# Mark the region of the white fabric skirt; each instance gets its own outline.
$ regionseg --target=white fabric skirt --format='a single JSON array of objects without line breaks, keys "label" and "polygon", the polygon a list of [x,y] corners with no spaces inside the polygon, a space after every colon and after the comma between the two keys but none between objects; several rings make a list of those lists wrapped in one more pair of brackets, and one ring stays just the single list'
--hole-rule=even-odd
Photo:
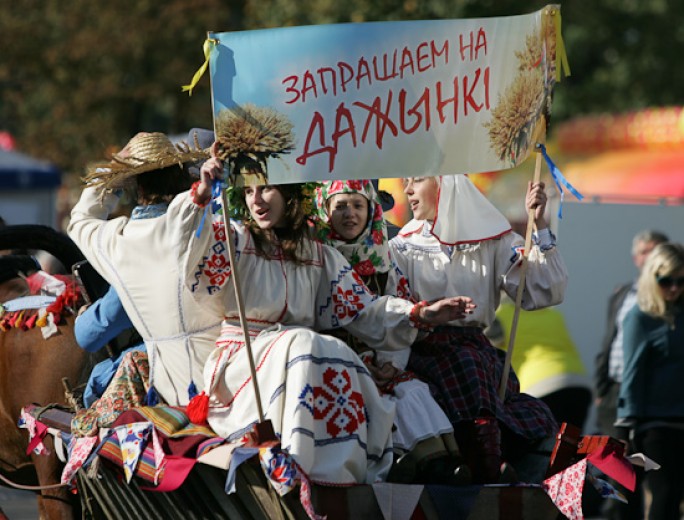
[{"label": "white fabric skirt", "polygon": [[[346,344],[333,337],[316,333],[306,328],[278,325],[262,331],[251,339],[263,409],[266,419],[270,419],[282,445],[314,482],[342,484],[371,483],[384,479],[392,463],[392,427],[394,416],[394,403],[381,397],[369,373],[360,359]],[[217,342],[217,347],[207,361],[204,372],[205,388],[210,390],[209,424],[217,434],[230,440],[240,439],[259,420],[247,354],[242,335],[237,327],[225,326]]]},{"label": "white fabric skirt", "polygon": [[412,450],[418,442],[433,437],[452,432],[453,428],[446,415],[431,395],[427,384],[417,379],[413,379],[397,384],[394,389],[394,395],[389,395],[385,397],[395,402],[396,406],[395,429],[393,433],[393,442],[395,451],[400,453]]}]

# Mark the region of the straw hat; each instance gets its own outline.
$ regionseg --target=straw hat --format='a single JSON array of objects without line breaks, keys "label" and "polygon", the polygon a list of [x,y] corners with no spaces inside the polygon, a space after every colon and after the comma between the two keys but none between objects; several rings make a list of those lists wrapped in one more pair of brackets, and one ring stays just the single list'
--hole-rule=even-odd
[{"label": "straw hat", "polygon": [[113,155],[111,162],[91,165],[84,180],[88,184],[95,186],[101,186],[105,189],[118,189],[125,185],[127,180],[142,173],[163,169],[175,164],[182,167],[184,163],[207,159],[210,155],[208,151],[201,148],[196,135],[194,146],[190,146],[185,143],[174,145],[164,133],[150,133],[142,132],[135,135],[119,153]]}]

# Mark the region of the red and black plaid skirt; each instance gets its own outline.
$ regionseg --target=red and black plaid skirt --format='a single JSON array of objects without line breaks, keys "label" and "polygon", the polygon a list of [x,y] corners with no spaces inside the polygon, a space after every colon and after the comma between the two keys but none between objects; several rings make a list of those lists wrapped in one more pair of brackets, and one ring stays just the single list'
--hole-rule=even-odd
[{"label": "red and black plaid skirt", "polygon": [[407,368],[428,384],[432,394],[456,428],[459,422],[474,419],[481,416],[495,416],[502,425],[525,439],[535,440],[554,435],[558,429],[550,409],[540,400],[520,392],[520,384],[513,370],[509,374],[505,400],[501,401],[498,392],[505,360],[505,352],[493,347],[480,328],[443,326],[435,329],[429,336],[413,345]]}]

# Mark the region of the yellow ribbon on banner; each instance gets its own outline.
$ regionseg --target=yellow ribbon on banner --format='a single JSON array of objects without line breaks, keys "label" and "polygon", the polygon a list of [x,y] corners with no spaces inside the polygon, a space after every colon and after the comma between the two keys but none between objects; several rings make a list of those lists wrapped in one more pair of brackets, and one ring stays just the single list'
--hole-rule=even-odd
[{"label": "yellow ribbon on banner", "polygon": [[560,82],[563,76],[561,72],[564,72],[564,76],[566,77],[571,75],[569,64],[561,31],[561,17],[560,10],[556,8],[553,8],[550,13],[554,20],[556,40],[556,81]]},{"label": "yellow ribbon on banner", "polygon": [[207,38],[203,45],[203,52],[205,57],[205,61],[195,73],[190,84],[182,86],[182,92],[189,92],[190,97],[194,88],[197,84],[207,69],[212,48],[212,46],[217,44],[218,40]]}]

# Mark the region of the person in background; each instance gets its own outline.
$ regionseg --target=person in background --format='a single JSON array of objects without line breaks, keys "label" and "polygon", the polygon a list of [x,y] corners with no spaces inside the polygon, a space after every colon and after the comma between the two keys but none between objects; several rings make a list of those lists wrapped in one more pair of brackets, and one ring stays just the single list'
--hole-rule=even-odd
[{"label": "person in background", "polygon": [[[617,416],[617,403],[623,371],[623,319],[636,303],[637,293],[637,279],[616,287],[608,301],[606,326],[600,352],[596,357],[594,380],[594,400],[597,424],[600,433],[616,437],[618,433],[614,426]],[[642,474],[637,472],[637,486],[634,492],[621,488],[628,500],[627,504],[618,501],[610,500],[604,502],[603,513],[609,520],[641,520],[643,516],[643,494],[641,488]],[[657,245],[668,240],[666,234],[653,230],[643,230],[633,237],[631,250],[632,262],[640,273],[648,256]]]},{"label": "person in background", "polygon": [[619,439],[630,439],[635,451],[643,453],[661,465],[660,470],[647,472],[644,481],[652,496],[648,514],[649,520],[680,520],[680,503],[684,497],[684,450],[680,449],[684,441],[684,386],[681,381],[684,370],[684,245],[667,242],[655,247],[644,264],[637,285],[637,303],[626,315],[623,322],[624,367],[618,402],[616,425]]},{"label": "person in background", "polygon": [[[617,287],[609,298],[606,327],[601,349],[596,358],[594,379],[595,391],[595,403],[597,411],[597,422],[600,432],[614,437],[616,433],[614,425],[616,419],[617,401],[622,375],[623,360],[622,351],[622,322],[627,313],[636,304],[637,280],[633,280]],[[631,251],[632,259],[636,268],[640,273],[649,254],[658,244],[668,241],[668,237],[659,231],[645,230],[636,234],[633,238]]]},{"label": "person in background", "polygon": [[[559,309],[552,307],[532,311],[520,310],[511,364],[520,382],[520,390],[540,399],[548,405],[558,423],[566,422],[583,429],[591,402],[592,392],[587,373],[578,350],[571,336],[562,313]],[[508,349],[515,306],[514,301],[506,296],[502,296],[501,304],[497,310],[495,323],[485,331],[494,344],[505,351]],[[494,331],[498,325],[498,334]]]},{"label": "person in background", "polygon": [[[373,350],[344,331],[331,332],[350,345],[364,360],[384,398],[392,400],[396,404],[395,425],[392,435],[395,455],[399,457],[389,476],[389,481],[413,483],[469,484],[471,478],[469,469],[463,463],[449,420],[431,395],[428,386],[405,369],[411,349],[390,353]],[[384,295],[389,271],[395,268],[389,252],[387,225],[383,213],[382,201],[373,183],[368,180],[326,181],[317,191],[317,204],[322,224],[321,240],[341,252],[371,291],[380,296]]]},{"label": "person in background", "polygon": [[[505,354],[491,345],[483,331],[493,321],[502,290],[514,298],[520,281],[523,238],[512,230],[509,222],[479,191],[465,174],[436,177],[415,177],[405,180],[405,189],[414,218],[390,242],[393,258],[408,281],[408,288],[390,272],[388,290],[408,292],[423,305],[437,298],[458,294],[468,295],[477,305],[472,314],[433,329],[423,338],[413,344],[407,368],[429,384],[433,395],[453,424],[458,444],[470,467],[476,482],[497,482],[506,476],[506,460],[525,452],[557,433],[557,425],[549,409],[542,401],[520,392],[519,383],[514,371],[510,372],[504,398],[498,396],[503,373]],[[557,304],[562,301],[567,281],[567,271],[545,219],[546,196],[543,183],[533,185],[529,183],[525,207],[533,213],[537,229],[529,258],[522,303],[523,309],[534,309]]]}]

